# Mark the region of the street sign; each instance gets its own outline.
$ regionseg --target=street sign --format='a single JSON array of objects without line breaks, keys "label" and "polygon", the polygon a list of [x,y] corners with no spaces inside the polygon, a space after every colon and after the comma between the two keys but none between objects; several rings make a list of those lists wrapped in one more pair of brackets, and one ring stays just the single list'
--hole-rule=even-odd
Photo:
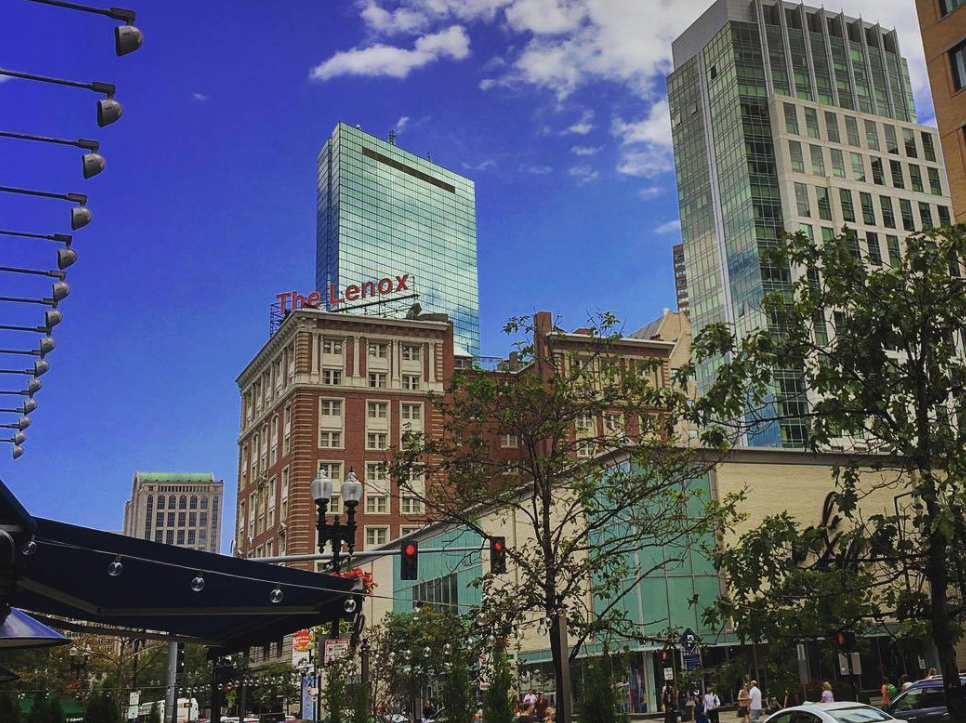
[{"label": "street sign", "polygon": [[859,652],[855,652],[850,653],[851,665],[851,671],[853,675],[862,675],[861,657]]},{"label": "street sign", "polygon": [[343,658],[347,655],[349,648],[349,640],[343,638],[325,639],[324,652],[324,663],[329,663]]},{"label": "street sign", "polygon": [[674,677],[674,672],[673,667],[666,667],[662,670],[664,671],[664,681],[673,681]]},{"label": "street sign", "polygon": [[849,659],[845,654],[839,653],[838,655],[838,659],[840,670],[841,675],[845,676],[849,674]]},{"label": "street sign", "polygon": [[292,666],[297,669],[309,663],[311,655],[312,640],[313,636],[311,630],[303,629],[294,634],[292,648]]},{"label": "street sign", "polygon": [[679,640],[680,645],[686,654],[693,654],[697,652],[699,640],[695,632],[688,627],[682,634]]},{"label": "street sign", "polygon": [[682,657],[683,667],[689,672],[697,669],[701,667],[701,659],[699,654],[684,654]]},{"label": "street sign", "polygon": [[140,694],[137,690],[129,694],[129,704],[127,718],[129,720],[133,720],[137,718],[139,709]]}]

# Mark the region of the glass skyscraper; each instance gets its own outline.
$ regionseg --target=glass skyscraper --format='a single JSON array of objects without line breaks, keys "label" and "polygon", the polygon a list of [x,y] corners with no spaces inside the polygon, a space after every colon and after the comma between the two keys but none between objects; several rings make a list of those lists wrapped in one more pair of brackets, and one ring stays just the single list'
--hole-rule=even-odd
[{"label": "glass skyscraper", "polygon": [[[805,232],[815,238],[839,234],[844,226],[852,230],[855,253],[877,266],[902,253],[906,233],[950,222],[948,189],[935,128],[917,125],[906,61],[900,54],[896,32],[838,12],[770,0],[718,0],[673,43],[674,70],[667,81],[691,320],[696,334],[709,323],[725,322],[741,334],[770,326],[760,307],[763,294],[789,290],[800,271],[769,264],[765,252],[778,243],[782,230]],[[777,369],[771,404],[784,420],[777,424],[761,427],[746,440],[751,446],[798,447],[803,442],[806,423],[795,415],[805,412],[810,394],[796,369]],[[710,360],[696,370],[699,394],[712,380],[717,364]],[[835,315],[816,322],[816,335],[834,334]]]},{"label": "glass skyscraper", "polygon": [[423,312],[445,312],[453,322],[456,343],[473,355],[480,353],[475,196],[475,182],[341,121],[323,146],[318,156],[317,203],[317,253],[316,288],[324,294],[334,284],[337,288],[409,273],[411,290],[417,291]]}]

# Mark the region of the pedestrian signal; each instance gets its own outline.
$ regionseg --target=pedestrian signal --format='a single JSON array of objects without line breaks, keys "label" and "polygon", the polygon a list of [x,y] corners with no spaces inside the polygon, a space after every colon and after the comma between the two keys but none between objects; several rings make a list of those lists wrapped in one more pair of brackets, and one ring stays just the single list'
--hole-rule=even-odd
[{"label": "pedestrian signal", "polygon": [[493,574],[502,574],[506,572],[506,548],[505,537],[490,537],[490,572]]}]

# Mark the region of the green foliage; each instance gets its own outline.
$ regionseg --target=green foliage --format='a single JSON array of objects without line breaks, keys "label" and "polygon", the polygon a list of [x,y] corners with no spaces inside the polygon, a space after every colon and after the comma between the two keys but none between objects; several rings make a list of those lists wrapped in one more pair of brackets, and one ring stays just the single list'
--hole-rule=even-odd
[{"label": "green foliage", "polygon": [[34,696],[32,708],[26,719],[26,723],[64,723],[64,715],[58,698],[42,693],[38,693]]},{"label": "green foliage", "polygon": [[0,721],[7,723],[20,723],[21,719],[19,701],[13,696],[5,692],[0,692]]},{"label": "green foliage", "polygon": [[[591,319],[589,332],[578,339],[562,334],[549,319],[535,315],[510,319],[505,331],[524,337],[516,342],[520,366],[516,372],[467,369],[454,375],[447,393],[433,399],[445,422],[442,434],[430,437],[410,433],[392,454],[390,475],[421,500],[428,514],[486,537],[488,530],[478,516],[483,507],[489,519],[512,517],[526,528],[521,535],[533,543],[507,549],[508,564],[526,584],[509,590],[504,577],[485,575],[481,582],[485,610],[507,636],[523,621],[552,616],[566,600],[572,660],[590,639],[617,638],[653,643],[641,623],[630,618],[623,603],[649,575],[657,576],[683,562],[699,544],[713,546],[715,533],[735,522],[737,496],[711,502],[698,483],[717,460],[697,456],[684,429],[702,414],[740,409],[744,397],[724,386],[709,400],[692,405],[685,374],[675,375],[675,383],[665,384],[664,359],[639,357],[629,361],[618,319],[604,312]],[[498,439],[502,434],[517,439],[520,463],[509,466],[495,458],[486,439]],[[701,435],[704,445],[725,449],[731,443],[725,430],[711,427]],[[700,354],[719,354],[725,338],[703,339]],[[654,566],[635,564],[634,559],[660,559]],[[408,485],[417,471],[425,486]],[[555,669],[559,669],[561,652],[554,647]]]},{"label": "green foliage", "polygon": [[516,700],[514,679],[506,655],[506,651],[499,642],[492,648],[488,680],[489,686],[483,696],[482,708],[483,720],[487,723],[515,723],[516,717],[514,710],[514,704]]},{"label": "green foliage", "polygon": [[627,714],[618,710],[621,700],[611,674],[611,661],[605,648],[604,656],[592,658],[583,677],[582,693],[575,707],[576,718],[583,723],[626,723],[629,719]]},{"label": "green foliage", "polygon": [[472,721],[477,707],[474,698],[471,693],[471,684],[467,660],[467,651],[458,645],[453,645],[451,654],[446,662],[448,670],[442,691],[442,699],[444,706],[444,717],[447,723],[468,723]]},{"label": "green foliage", "polygon": [[352,697],[352,723],[371,723],[372,716],[371,692],[368,685],[359,683],[353,686]]},{"label": "green foliage", "polygon": [[323,692],[323,701],[329,723],[343,723],[348,700],[345,682],[345,670],[340,662],[327,667],[325,673],[325,680]]},{"label": "green foliage", "polygon": [[294,670],[291,664],[279,661],[259,668],[259,684],[250,688],[252,697],[262,710],[277,711],[281,699],[297,699],[300,694],[300,686],[294,679]]},{"label": "green foliage", "polygon": [[[890,617],[902,624],[904,635],[932,637],[940,659],[953,719],[966,720],[966,705],[958,681],[954,647],[963,634],[966,593],[966,358],[960,350],[966,338],[966,294],[961,263],[966,257],[966,227],[958,225],[909,236],[900,258],[891,253],[888,265],[865,262],[857,235],[848,229],[839,237],[817,242],[799,232],[775,248],[769,263],[778,269],[797,269],[791,291],[768,294],[761,309],[770,326],[736,339],[726,327],[705,331],[733,349],[721,375],[744,392],[765,424],[807,415],[806,449],[821,450],[833,445],[855,446],[877,455],[862,471],[857,460],[845,458],[830,480],[833,490],[823,509],[823,523],[810,529],[782,514],[770,517],[718,557],[718,565],[735,584],[728,597],[706,616],[715,624],[734,618],[742,638],[789,640],[830,635],[843,625],[857,631]],[[796,370],[813,395],[807,403],[785,396],[776,402],[771,377],[775,369]],[[895,511],[860,515],[860,502],[874,494],[895,498]],[[751,413],[716,420],[736,430]]]},{"label": "green foliage", "polygon": [[125,720],[122,716],[116,701],[110,693],[104,691],[95,694],[90,697],[87,707],[86,723],[121,723]]}]

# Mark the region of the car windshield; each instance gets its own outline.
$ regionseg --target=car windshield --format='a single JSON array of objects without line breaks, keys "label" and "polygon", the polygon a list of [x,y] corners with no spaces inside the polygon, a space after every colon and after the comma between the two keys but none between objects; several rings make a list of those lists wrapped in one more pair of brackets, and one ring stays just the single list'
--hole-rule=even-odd
[{"label": "car windshield", "polygon": [[859,707],[855,707],[828,709],[823,712],[840,723],[866,723],[870,722],[894,720],[891,716],[878,709],[863,706]]}]

